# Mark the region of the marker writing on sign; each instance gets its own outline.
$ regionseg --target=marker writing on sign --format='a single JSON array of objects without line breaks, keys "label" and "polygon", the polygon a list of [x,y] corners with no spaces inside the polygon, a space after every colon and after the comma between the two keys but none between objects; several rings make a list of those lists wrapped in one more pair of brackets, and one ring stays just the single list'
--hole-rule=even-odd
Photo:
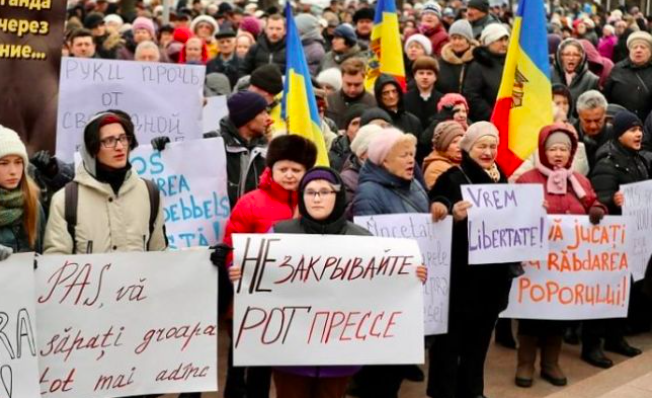
[{"label": "marker writing on sign", "polygon": [[101,267],[93,265],[89,263],[82,265],[78,263],[66,260],[64,264],[59,268],[48,278],[48,282],[50,289],[47,295],[43,295],[38,298],[38,303],[42,304],[47,302],[55,297],[58,297],[58,303],[61,304],[68,300],[75,305],[92,306],[96,304],[101,293],[102,285],[102,281],[105,273],[111,268],[111,264],[106,264]]},{"label": "marker writing on sign", "polygon": [[592,305],[625,306],[627,296],[629,295],[628,290],[628,283],[630,276],[626,274],[616,285],[608,284],[597,284],[579,283],[572,285],[564,285],[554,281],[548,281],[544,283],[533,283],[528,277],[523,276],[518,279],[518,302],[521,303],[525,300],[535,303],[541,302],[552,303],[556,303],[567,306],[570,305]]}]

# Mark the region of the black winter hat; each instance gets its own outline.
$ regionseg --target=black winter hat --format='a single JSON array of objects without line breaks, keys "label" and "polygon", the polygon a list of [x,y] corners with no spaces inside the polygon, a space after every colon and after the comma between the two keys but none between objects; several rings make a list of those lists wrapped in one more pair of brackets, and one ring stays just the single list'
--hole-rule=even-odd
[{"label": "black winter hat", "polygon": [[624,134],[628,130],[636,126],[638,126],[642,128],[643,124],[637,115],[627,110],[620,112],[616,114],[613,120],[612,127],[613,125],[613,137],[618,138]]},{"label": "black winter hat", "polygon": [[104,24],[104,18],[103,14],[95,12],[93,12],[89,14],[84,18],[83,24],[86,29],[93,29],[100,25]]},{"label": "black winter hat", "polygon": [[345,23],[338,26],[334,31],[333,36],[336,37],[340,37],[344,39],[346,43],[349,47],[354,47],[357,42],[357,35],[354,29],[350,25]]},{"label": "black winter hat", "polygon": [[262,66],[253,71],[250,78],[250,84],[262,89],[263,90],[274,96],[283,91],[283,77],[278,67],[273,64],[269,64]]},{"label": "black winter hat", "polygon": [[229,112],[229,117],[236,127],[238,128],[243,126],[267,109],[267,102],[260,94],[248,91],[242,91],[231,95],[227,100],[227,105]]},{"label": "black winter hat", "polygon": [[301,164],[308,170],[314,166],[317,158],[317,149],[313,142],[301,136],[288,134],[275,137],[270,142],[267,150],[266,163],[267,167],[272,168],[277,161],[286,160],[292,161]]},{"label": "black winter hat", "polygon": [[388,113],[382,109],[377,107],[375,107],[368,109],[362,113],[360,125],[364,126],[370,123],[371,121],[379,119],[383,120],[392,125],[393,121]]},{"label": "black winter hat", "polygon": [[487,13],[489,12],[489,1],[487,0],[470,0],[467,5],[468,8],[473,8],[481,11]]},{"label": "black winter hat", "polygon": [[349,124],[356,118],[362,116],[364,112],[368,109],[368,106],[363,104],[356,104],[350,107],[349,107],[344,116],[344,129],[348,129]]},{"label": "black winter hat", "polygon": [[372,8],[366,7],[358,10],[354,13],[353,17],[353,21],[356,25],[358,21],[363,20],[372,20],[373,22],[375,15],[375,10]]}]

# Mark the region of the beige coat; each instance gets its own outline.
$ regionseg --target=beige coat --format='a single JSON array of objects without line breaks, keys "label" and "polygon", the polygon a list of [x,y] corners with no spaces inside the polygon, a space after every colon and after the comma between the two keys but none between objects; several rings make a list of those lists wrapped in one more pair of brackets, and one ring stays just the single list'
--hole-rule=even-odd
[{"label": "beige coat", "polygon": [[432,189],[436,182],[439,177],[450,168],[456,165],[452,161],[444,156],[440,155],[437,151],[434,151],[424,159],[423,169],[424,171],[424,178],[428,190]]},{"label": "beige coat", "polygon": [[[77,169],[75,179],[79,184],[77,220],[76,231],[77,253],[82,254],[87,253],[88,244],[92,241],[92,253],[147,251],[147,242],[149,235],[150,201],[146,183],[133,171],[128,172],[119,194],[115,195],[110,185],[99,181],[92,177],[81,164]],[[65,190],[61,189],[53,197],[50,210],[50,214],[46,229],[44,245],[44,254],[72,254],[72,239],[67,230],[67,225],[64,214],[65,202]],[[164,214],[162,198],[149,247],[150,251],[166,250],[167,243],[164,233]]]}]

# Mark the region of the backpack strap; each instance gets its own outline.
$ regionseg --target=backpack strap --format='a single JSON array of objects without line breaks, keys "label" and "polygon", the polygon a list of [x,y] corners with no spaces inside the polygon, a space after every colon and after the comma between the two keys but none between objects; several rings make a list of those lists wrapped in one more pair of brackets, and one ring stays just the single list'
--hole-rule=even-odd
[{"label": "backpack strap", "polygon": [[158,216],[159,209],[160,203],[160,197],[159,190],[157,186],[153,181],[147,179],[143,179],[146,185],[148,190],[150,205],[149,230],[149,237],[147,241],[147,250],[149,250],[150,243],[154,230],[156,220]]},{"label": "backpack strap", "polygon": [[79,190],[78,182],[71,181],[65,185],[65,192],[64,216],[67,226],[67,230],[72,240],[72,255],[77,253],[76,235],[75,230],[77,223],[78,194]]}]

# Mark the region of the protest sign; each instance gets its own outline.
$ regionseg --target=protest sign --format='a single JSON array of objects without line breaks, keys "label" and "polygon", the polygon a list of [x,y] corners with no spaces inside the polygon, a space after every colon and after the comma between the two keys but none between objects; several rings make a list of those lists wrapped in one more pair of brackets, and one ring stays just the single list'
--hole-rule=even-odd
[{"label": "protest sign", "polygon": [[630,272],[628,268],[629,249],[626,222],[622,217],[606,217],[597,225],[592,225],[586,216],[550,215],[549,220],[549,250],[547,261],[527,263],[524,275],[514,279],[510,293],[509,306],[501,316],[508,318],[572,320],[616,318],[626,317],[628,312]]},{"label": "protest sign", "polygon": [[219,130],[219,124],[222,118],[228,115],[227,98],[226,96],[216,96],[207,98],[207,102],[203,109],[203,133],[207,133],[212,131]]},{"label": "protest sign", "polygon": [[64,32],[64,20],[66,13],[66,1],[57,0],[0,0],[0,86],[2,90],[0,97],[0,125],[16,130],[26,144],[30,152],[45,149],[52,151],[54,147],[57,111],[57,99],[59,83],[59,73]]},{"label": "protest sign", "polygon": [[631,240],[631,251],[628,264],[635,282],[644,278],[648,263],[652,253],[652,181],[645,181],[621,186],[624,197],[624,203],[622,209],[623,216],[627,218],[629,227],[628,233]]},{"label": "protest sign", "polygon": [[242,279],[236,285],[234,323],[234,362],[236,366],[299,365],[413,364],[424,362],[423,331],[423,296],[421,283],[415,275],[416,267],[422,264],[422,257],[415,240],[353,236],[269,234],[234,234],[235,263],[242,267]]},{"label": "protest sign", "polygon": [[63,160],[71,161],[83,138],[83,130],[87,123],[96,113],[110,109],[122,110],[130,115],[134,124],[137,138],[142,143],[149,143],[152,138],[159,136],[168,136],[173,142],[202,138],[202,104],[205,67],[201,66],[98,59],[82,59],[65,57],[62,62],[60,82],[60,93],[57,126],[57,140],[56,155]]},{"label": "protest sign", "polygon": [[160,152],[153,150],[151,146],[139,146],[131,155],[130,161],[134,169],[141,177],[153,180],[158,186],[163,198],[165,223],[170,247],[174,249],[195,246],[209,246],[221,242],[230,213],[230,207],[227,189],[226,162],[223,138],[212,138],[210,139],[194,140],[168,144],[165,150]]},{"label": "protest sign", "polygon": [[13,254],[9,259],[0,262],[0,329],[0,398],[37,398],[41,396],[38,384],[39,374],[37,355],[36,324],[36,314],[34,306],[34,253]]},{"label": "protest sign", "polygon": [[451,246],[452,242],[452,218],[448,217],[444,220],[437,223],[432,223],[432,216],[428,214],[408,213],[410,214],[398,214],[374,216],[355,217],[355,223],[369,230],[374,236],[413,239],[418,243],[425,264],[428,268],[428,280],[425,285],[424,292],[424,330],[426,335],[445,334],[448,328]]},{"label": "protest sign", "polygon": [[514,262],[544,259],[547,253],[547,244],[545,223],[546,219],[546,212],[543,207],[544,199],[543,185],[537,184],[479,184],[477,185],[463,185],[461,189],[464,200],[469,202],[473,205],[468,211],[468,230],[469,264],[481,264]]},{"label": "protest sign", "polygon": [[217,391],[217,269],[209,262],[209,250],[189,250],[177,252],[115,253],[88,255],[52,255],[39,257],[36,278],[37,323],[41,390],[44,396],[56,398],[102,398],[187,391]]}]

